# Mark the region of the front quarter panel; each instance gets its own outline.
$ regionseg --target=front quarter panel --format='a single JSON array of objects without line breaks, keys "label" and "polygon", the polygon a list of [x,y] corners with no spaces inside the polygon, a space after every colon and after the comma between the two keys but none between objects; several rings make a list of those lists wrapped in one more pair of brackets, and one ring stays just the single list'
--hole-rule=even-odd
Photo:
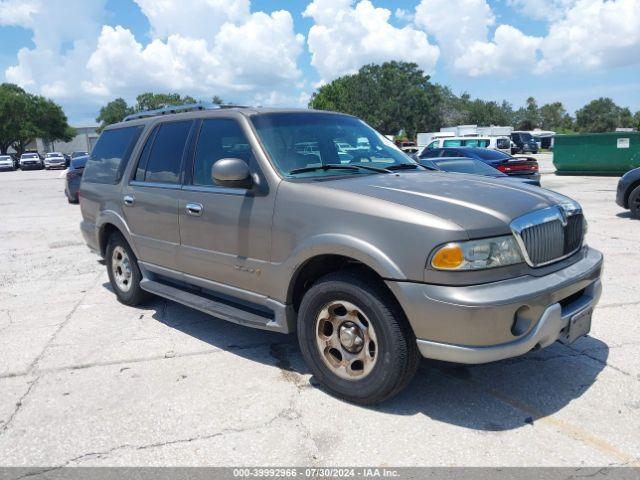
[{"label": "front quarter panel", "polygon": [[340,190],[324,187],[321,182],[300,182],[282,181],[279,187],[273,223],[273,241],[272,262],[280,274],[277,297],[282,298],[283,287],[301,264],[318,255],[333,254],[352,258],[365,264],[377,272],[381,277],[389,279],[422,281],[427,258],[433,248],[444,242],[467,239],[466,232],[456,224],[433,215],[387,201]]}]

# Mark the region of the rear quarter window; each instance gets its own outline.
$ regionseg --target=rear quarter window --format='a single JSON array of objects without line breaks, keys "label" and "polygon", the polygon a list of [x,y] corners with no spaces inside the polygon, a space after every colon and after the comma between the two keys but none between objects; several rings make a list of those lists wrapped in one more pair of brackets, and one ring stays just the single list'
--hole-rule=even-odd
[{"label": "rear quarter window", "polygon": [[104,131],[101,135],[92,152],[86,164],[83,179],[84,182],[108,184],[115,184],[119,182],[129,159],[131,153],[143,129],[143,126],[134,126]]}]

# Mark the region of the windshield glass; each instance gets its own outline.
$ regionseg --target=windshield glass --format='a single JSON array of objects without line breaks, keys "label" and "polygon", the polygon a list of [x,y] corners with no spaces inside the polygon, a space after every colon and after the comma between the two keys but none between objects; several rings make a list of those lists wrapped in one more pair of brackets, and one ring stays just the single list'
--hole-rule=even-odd
[{"label": "windshield glass", "polygon": [[533,136],[530,133],[526,132],[520,132],[517,134],[520,140],[521,141],[525,142],[529,142],[534,140]]},{"label": "windshield glass", "polygon": [[500,175],[499,171],[478,160],[463,158],[455,158],[453,159],[435,159],[431,160],[438,168],[444,171],[449,172],[483,175]]},{"label": "windshield glass", "polygon": [[273,162],[282,175],[293,178],[344,175],[373,174],[375,170],[362,168],[328,169],[319,169],[296,172],[296,170],[332,165],[372,167],[379,169],[397,168],[402,165],[416,165],[416,163],[400,150],[389,140],[355,117],[332,114],[295,112],[266,114],[255,116],[252,120],[258,135]]},{"label": "windshield glass", "polygon": [[58,153],[47,153],[47,157],[51,158],[54,157],[62,157],[62,154]]},{"label": "windshield glass", "polygon": [[36,154],[24,154],[23,153],[22,158],[38,158],[38,155]]}]

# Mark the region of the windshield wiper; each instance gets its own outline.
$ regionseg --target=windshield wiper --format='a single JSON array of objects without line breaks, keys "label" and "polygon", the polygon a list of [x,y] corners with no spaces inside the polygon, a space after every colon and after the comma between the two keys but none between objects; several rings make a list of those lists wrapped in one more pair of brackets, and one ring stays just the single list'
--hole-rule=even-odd
[{"label": "windshield wiper", "polygon": [[306,167],[294,169],[289,172],[289,174],[293,174],[311,172],[321,170],[325,171],[330,170],[355,170],[362,169],[372,171],[379,173],[391,173],[391,171],[387,169],[375,167],[360,165],[353,165],[331,164],[322,164],[324,165]]},{"label": "windshield wiper", "polygon": [[394,165],[387,167],[387,170],[400,170],[411,169],[415,169],[423,165],[413,164],[396,164],[398,165]]}]

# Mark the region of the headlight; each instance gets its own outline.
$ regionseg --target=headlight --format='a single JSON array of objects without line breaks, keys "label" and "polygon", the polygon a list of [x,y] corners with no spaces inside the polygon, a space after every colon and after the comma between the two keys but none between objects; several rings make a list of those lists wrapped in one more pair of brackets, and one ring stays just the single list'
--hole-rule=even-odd
[{"label": "headlight", "polygon": [[432,267],[439,270],[465,271],[500,267],[520,263],[524,261],[519,247],[515,239],[512,235],[471,241],[450,243],[437,248],[430,259]]}]

